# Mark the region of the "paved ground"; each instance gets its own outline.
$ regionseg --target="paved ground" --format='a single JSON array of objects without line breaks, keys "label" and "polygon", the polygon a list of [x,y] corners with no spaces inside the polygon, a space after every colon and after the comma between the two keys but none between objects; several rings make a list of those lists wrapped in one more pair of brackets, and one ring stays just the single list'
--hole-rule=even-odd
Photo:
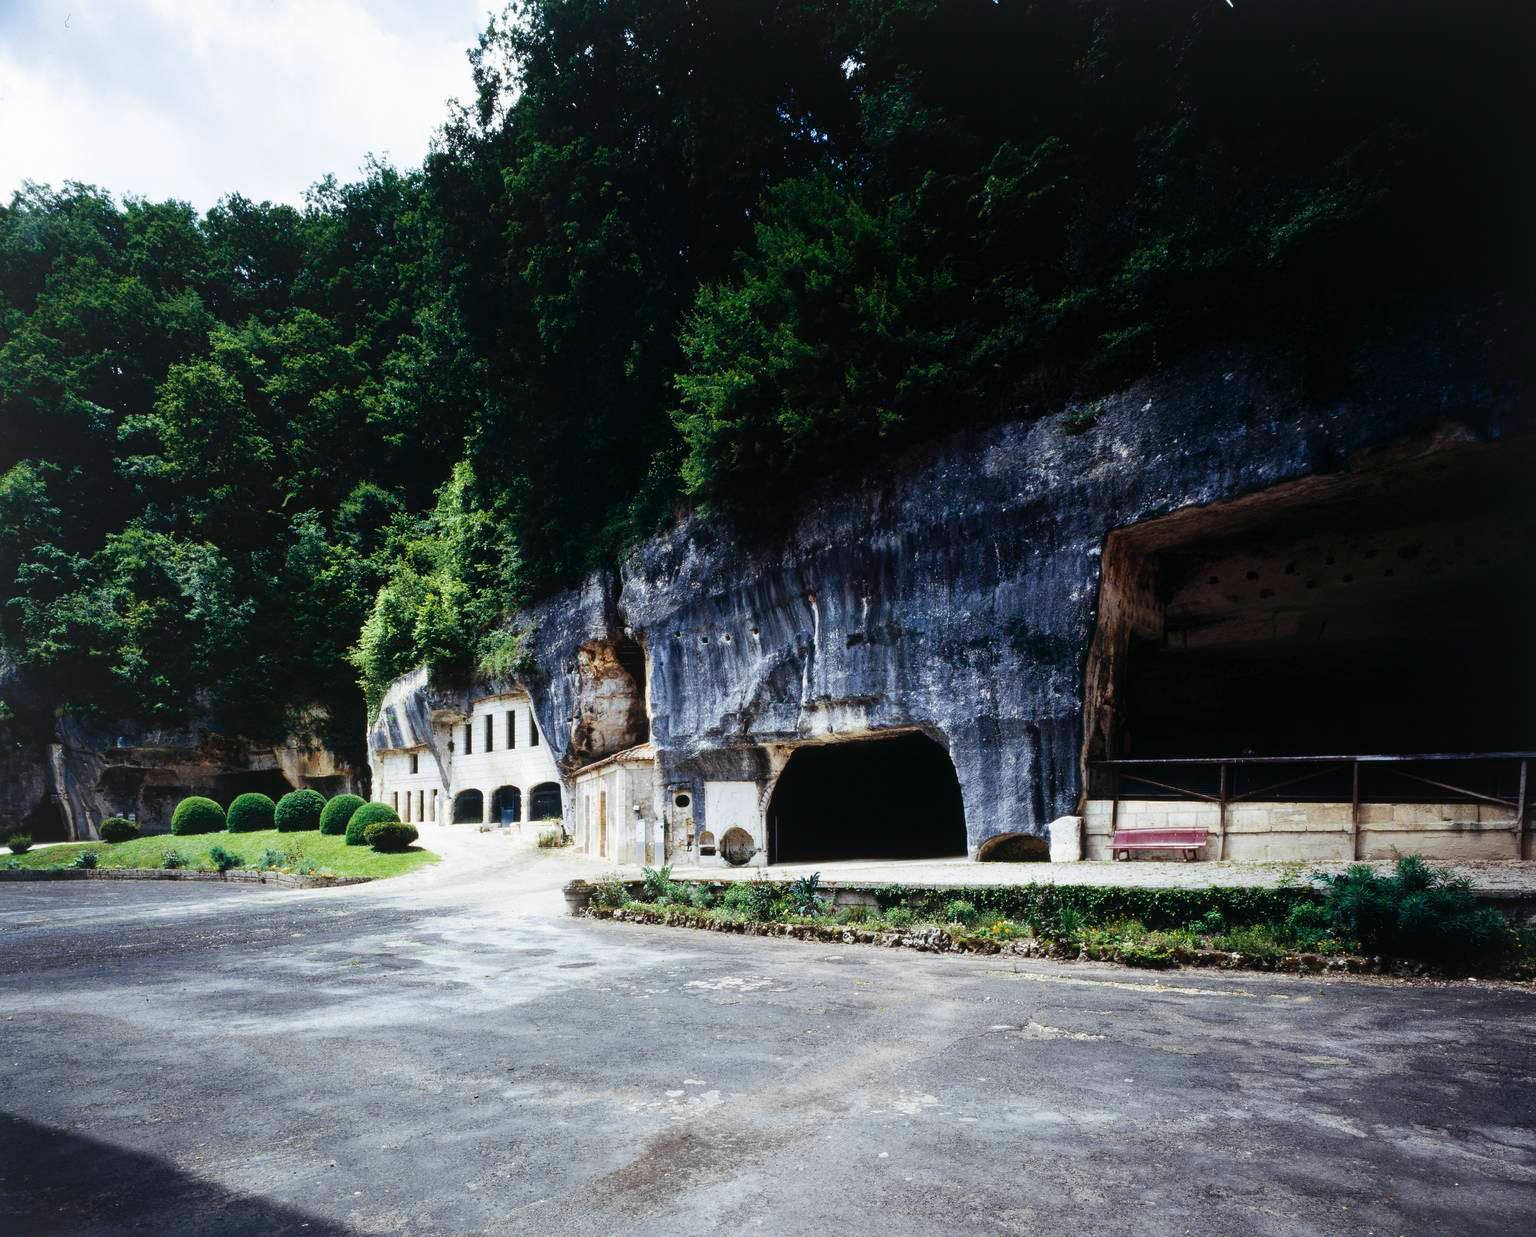
[{"label": "paved ground", "polygon": [[696,1233],[737,1230],[771,1233],[1508,1233],[1528,1231],[1536,1196],[1536,994],[1504,986],[1141,973],[1111,968],[917,955],[574,920],[561,916],[557,886],[579,864],[497,839],[433,836],[448,857],[441,869],[374,886],[320,892],[159,883],[3,884],[0,902],[0,1233]]}]

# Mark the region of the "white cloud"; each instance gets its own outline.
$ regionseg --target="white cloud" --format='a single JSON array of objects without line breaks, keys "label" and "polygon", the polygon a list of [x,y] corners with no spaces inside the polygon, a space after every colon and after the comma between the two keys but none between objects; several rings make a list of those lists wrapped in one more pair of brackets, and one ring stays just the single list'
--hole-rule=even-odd
[{"label": "white cloud", "polygon": [[328,173],[349,180],[371,151],[402,167],[418,165],[451,97],[468,98],[472,88],[465,53],[486,21],[486,0],[21,0],[0,0],[0,196],[29,179],[58,185],[68,179],[87,181],[121,194],[185,199],[204,210],[225,192],[298,204],[306,187]]}]

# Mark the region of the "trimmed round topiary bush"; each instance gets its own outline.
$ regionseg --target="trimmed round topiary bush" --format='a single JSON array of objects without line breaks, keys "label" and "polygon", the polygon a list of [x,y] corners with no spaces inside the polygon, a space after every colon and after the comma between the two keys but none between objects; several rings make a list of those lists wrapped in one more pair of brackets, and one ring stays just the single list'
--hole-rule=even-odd
[{"label": "trimmed round topiary bush", "polygon": [[192,796],[180,801],[172,816],[171,833],[177,835],[193,835],[223,831],[226,826],[226,816],[223,808],[212,799],[201,796]]},{"label": "trimmed round topiary bush", "polygon": [[413,825],[396,822],[380,821],[367,826],[364,831],[364,842],[377,851],[388,853],[404,852],[418,839],[418,832]]},{"label": "trimmed round topiary bush", "polygon": [[319,824],[320,833],[326,835],[343,835],[353,814],[368,801],[359,796],[352,794],[343,794],[331,798],[326,804],[320,815]]},{"label": "trimmed round topiary bush", "polygon": [[33,840],[30,834],[18,832],[11,835],[7,840],[7,844],[12,853],[16,855],[23,854],[30,850],[33,844]]},{"label": "trimmed round topiary bush", "polygon": [[103,821],[99,829],[99,835],[103,841],[113,844],[123,843],[138,838],[141,832],[136,823],[121,817],[109,817]]},{"label": "trimmed round topiary bush", "polygon": [[398,814],[389,805],[375,802],[368,802],[354,811],[348,822],[345,833],[346,845],[365,845],[365,830],[371,825],[378,823],[399,823]]},{"label": "trimmed round topiary bush", "polygon": [[275,822],[277,830],[288,832],[314,830],[318,828],[320,817],[325,805],[325,798],[315,790],[307,788],[289,792],[279,800],[275,809]]},{"label": "trimmed round topiary bush", "polygon": [[265,794],[252,792],[239,795],[230,805],[227,817],[229,832],[250,832],[274,829],[275,807],[273,800]]}]

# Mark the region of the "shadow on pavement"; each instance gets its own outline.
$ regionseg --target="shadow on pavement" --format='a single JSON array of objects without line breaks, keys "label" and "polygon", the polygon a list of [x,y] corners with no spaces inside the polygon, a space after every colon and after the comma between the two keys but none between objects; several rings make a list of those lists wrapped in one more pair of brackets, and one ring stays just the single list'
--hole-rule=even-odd
[{"label": "shadow on pavement", "polygon": [[29,1235],[146,1233],[167,1234],[267,1234],[342,1235],[354,1230],[260,1198],[238,1193],[184,1172],[163,1159],[41,1125],[9,1113],[0,1113],[0,1232]]}]

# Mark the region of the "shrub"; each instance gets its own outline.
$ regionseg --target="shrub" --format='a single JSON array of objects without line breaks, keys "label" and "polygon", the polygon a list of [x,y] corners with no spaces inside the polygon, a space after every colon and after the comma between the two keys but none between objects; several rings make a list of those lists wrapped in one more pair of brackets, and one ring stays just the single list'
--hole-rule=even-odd
[{"label": "shrub", "polygon": [[288,859],[286,852],[273,848],[266,848],[262,852],[255,866],[259,870],[272,870],[284,866]]},{"label": "shrub", "polygon": [[902,906],[897,906],[883,913],[883,920],[891,927],[899,930],[911,927],[915,920],[915,914],[912,909]]},{"label": "shrub", "polygon": [[775,885],[762,881],[743,881],[734,883],[726,890],[722,903],[725,908],[738,912],[753,920],[766,921],[774,918],[778,910],[778,893]]},{"label": "shrub", "polygon": [[138,838],[140,834],[140,830],[136,823],[121,817],[109,817],[103,821],[99,829],[99,834],[102,840],[110,844],[118,844]]},{"label": "shrub", "polygon": [[275,807],[273,800],[267,795],[259,793],[245,793],[236,797],[230,805],[227,816],[228,831],[232,833],[269,830],[274,827]]},{"label": "shrub", "polygon": [[399,823],[399,816],[388,804],[369,802],[356,809],[349,819],[345,833],[346,845],[363,845],[365,841],[365,831],[369,825],[377,823]]},{"label": "shrub", "polygon": [[652,903],[659,903],[665,900],[672,888],[670,865],[664,865],[658,868],[642,867],[642,900]]},{"label": "shrub", "polygon": [[616,909],[630,900],[626,883],[614,875],[594,883],[589,901],[592,906],[605,909]]},{"label": "shrub", "polygon": [[972,902],[962,899],[954,899],[949,902],[945,909],[945,918],[947,922],[969,925],[977,919],[977,909]]},{"label": "shrub", "polygon": [[536,845],[541,848],[557,848],[565,845],[565,837],[563,831],[558,828],[543,829],[537,834]]},{"label": "shrub", "polygon": [[823,909],[818,893],[820,876],[818,872],[792,881],[786,892],[786,898],[791,912],[802,915],[814,915]]},{"label": "shrub", "polygon": [[403,852],[416,842],[419,834],[413,825],[398,822],[378,821],[367,826],[364,833],[364,841],[376,851],[387,853]]},{"label": "shrub", "polygon": [[356,810],[368,802],[356,794],[343,794],[331,798],[325,805],[319,817],[319,832],[324,835],[340,836],[346,833],[348,823]]},{"label": "shrub", "polygon": [[314,830],[318,828],[321,814],[325,806],[325,798],[313,789],[305,788],[290,792],[282,797],[277,803],[274,814],[274,821],[278,831],[293,832]]},{"label": "shrub", "polygon": [[21,870],[21,866],[18,860],[14,858],[8,858],[0,862],[0,871],[14,871]]},{"label": "shrub", "polygon": [[14,855],[23,854],[30,850],[33,844],[33,839],[29,834],[17,832],[8,837],[7,845]]},{"label": "shrub", "polygon": [[1421,958],[1467,966],[1505,952],[1515,943],[1510,927],[1497,910],[1478,904],[1468,881],[1431,868],[1418,855],[1400,859],[1392,876],[1378,876],[1367,865],[1354,865],[1338,876],[1316,875],[1324,890],[1324,905],[1335,937],[1353,941],[1367,953]]},{"label": "shrub", "polygon": [[210,848],[209,858],[218,872],[223,873],[243,865],[243,858],[239,855],[228,851],[220,845],[216,844]]},{"label": "shrub", "polygon": [[1298,948],[1305,950],[1316,950],[1331,940],[1333,931],[1332,916],[1326,907],[1312,903],[1304,903],[1292,908],[1286,919],[1282,930],[1286,939]]},{"label": "shrub", "polygon": [[870,917],[870,908],[864,905],[853,905],[842,908],[837,914],[837,921],[844,924],[864,924]]},{"label": "shrub", "polygon": [[184,854],[174,849],[169,849],[162,854],[161,868],[169,870],[182,869],[188,865],[188,859]]},{"label": "shrub", "polygon": [[701,883],[692,883],[688,886],[686,897],[689,905],[698,909],[708,909],[714,904],[714,897],[708,886]]},{"label": "shrub", "polygon": [[226,826],[225,812],[214,800],[201,796],[192,796],[182,800],[173,813],[170,832],[174,835],[197,835],[223,831]]},{"label": "shrub", "polygon": [[92,870],[98,868],[98,857],[95,850],[84,850],[75,855],[69,866],[75,869]]}]

